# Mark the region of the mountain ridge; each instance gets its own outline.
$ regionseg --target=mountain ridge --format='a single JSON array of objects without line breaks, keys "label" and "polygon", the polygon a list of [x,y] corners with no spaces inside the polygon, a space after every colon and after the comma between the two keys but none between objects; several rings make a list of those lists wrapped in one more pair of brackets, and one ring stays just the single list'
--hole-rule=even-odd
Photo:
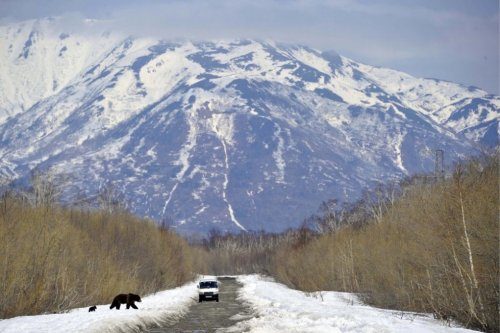
[{"label": "mountain ridge", "polygon": [[0,174],[12,178],[26,178],[32,168],[48,168],[77,175],[77,184],[88,193],[97,192],[104,182],[112,182],[125,193],[133,212],[157,219],[172,217],[178,230],[186,233],[205,232],[214,227],[229,231],[262,229],[276,231],[296,226],[324,200],[333,197],[346,201],[355,199],[363,188],[375,183],[433,169],[433,149],[444,149],[450,161],[477,152],[477,144],[497,146],[500,99],[479,89],[433,79],[419,79],[398,71],[361,64],[333,52],[322,52],[305,46],[250,40],[192,42],[126,37],[108,32],[85,35],[53,30],[53,21],[41,20],[0,27],[0,157]]}]

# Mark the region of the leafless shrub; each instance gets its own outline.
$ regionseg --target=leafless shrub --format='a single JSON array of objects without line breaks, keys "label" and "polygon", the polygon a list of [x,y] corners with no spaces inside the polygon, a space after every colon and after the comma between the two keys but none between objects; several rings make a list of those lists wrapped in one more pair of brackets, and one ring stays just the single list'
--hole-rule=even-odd
[{"label": "leafless shrub", "polygon": [[65,310],[74,307],[109,302],[115,294],[126,291],[146,294],[178,285],[193,278],[203,265],[204,252],[189,246],[186,241],[167,229],[159,227],[151,221],[139,219],[122,210],[90,210],[63,208],[53,202],[60,192],[38,174],[33,192],[35,201],[23,199],[26,195],[19,196],[17,192],[8,192],[0,198],[0,304],[0,318]]},{"label": "leafless shrub", "polygon": [[360,293],[364,300],[377,306],[405,310],[431,312],[438,318],[448,321],[455,319],[470,327],[498,333],[499,284],[499,227],[498,223],[499,185],[498,156],[490,156],[458,164],[451,178],[440,182],[409,181],[398,188],[377,188],[374,193],[364,195],[362,200],[354,205],[338,208],[335,202],[326,204],[325,214],[315,219],[321,236],[311,238],[300,246],[284,242],[275,251],[268,270],[279,280],[293,287],[308,291],[325,290],[347,291]]}]

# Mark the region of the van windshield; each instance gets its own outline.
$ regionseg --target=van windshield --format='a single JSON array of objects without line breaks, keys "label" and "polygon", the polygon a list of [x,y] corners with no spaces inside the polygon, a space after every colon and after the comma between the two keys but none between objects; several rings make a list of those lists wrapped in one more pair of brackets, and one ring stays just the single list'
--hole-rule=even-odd
[{"label": "van windshield", "polygon": [[217,282],[215,281],[203,281],[205,282],[200,282],[200,289],[215,288],[217,288]]}]

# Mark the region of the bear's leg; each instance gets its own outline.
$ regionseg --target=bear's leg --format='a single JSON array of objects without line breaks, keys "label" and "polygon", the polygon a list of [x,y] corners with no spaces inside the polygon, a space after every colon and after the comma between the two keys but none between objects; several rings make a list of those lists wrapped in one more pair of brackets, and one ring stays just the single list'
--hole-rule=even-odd
[{"label": "bear's leg", "polygon": [[136,303],[131,303],[130,306],[135,309],[139,309],[138,308],[135,304]]},{"label": "bear's leg", "polygon": [[121,305],[119,302],[118,302],[116,306],[116,309],[119,310]]},{"label": "bear's leg", "polygon": [[129,309],[130,308],[130,304],[128,303],[127,302],[126,309]]}]

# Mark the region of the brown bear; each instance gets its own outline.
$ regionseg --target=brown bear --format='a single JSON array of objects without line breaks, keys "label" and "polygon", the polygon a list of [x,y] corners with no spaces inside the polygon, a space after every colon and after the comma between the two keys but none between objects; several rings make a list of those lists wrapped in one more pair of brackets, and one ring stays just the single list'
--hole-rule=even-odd
[{"label": "brown bear", "polygon": [[126,308],[128,309],[131,307],[135,309],[139,309],[138,308],[135,304],[135,302],[141,302],[141,299],[139,295],[128,293],[130,294],[120,294],[116,296],[111,304],[110,309],[113,309],[115,306],[118,311],[120,309],[120,305],[122,304],[126,304]]}]

